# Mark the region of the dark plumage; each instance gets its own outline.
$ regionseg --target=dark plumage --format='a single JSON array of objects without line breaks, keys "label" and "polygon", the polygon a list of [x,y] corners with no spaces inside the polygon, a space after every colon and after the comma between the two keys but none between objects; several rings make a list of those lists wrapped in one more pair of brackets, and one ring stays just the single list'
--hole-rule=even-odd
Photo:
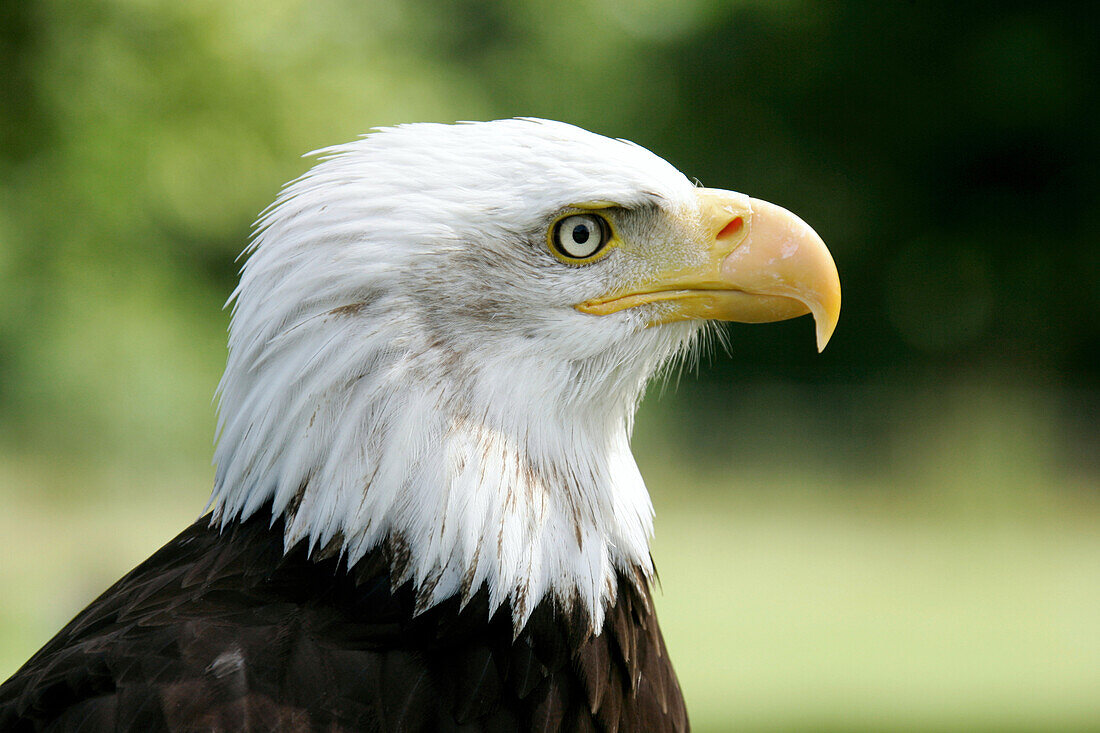
[{"label": "dark plumage", "polygon": [[585,622],[577,623],[546,599],[514,641],[511,610],[506,604],[486,623],[489,602],[484,588],[462,609],[456,597],[413,617],[415,598],[410,583],[390,590],[390,551],[377,549],[349,570],[337,559],[311,560],[302,544],[283,555],[283,522],[265,511],[221,534],[203,517],[108,590],[64,628],[0,688],[0,731],[71,730],[500,731],[686,731],[686,709],[642,578],[619,575],[617,593],[601,634],[584,637]]}]

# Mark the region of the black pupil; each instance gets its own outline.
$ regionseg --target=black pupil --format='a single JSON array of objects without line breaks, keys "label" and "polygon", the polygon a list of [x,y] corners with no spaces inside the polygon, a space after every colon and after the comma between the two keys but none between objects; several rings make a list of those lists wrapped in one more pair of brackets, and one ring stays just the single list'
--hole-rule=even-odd
[{"label": "black pupil", "polygon": [[588,225],[584,224],[577,224],[572,230],[572,238],[575,243],[579,244],[583,244],[588,241],[590,234]]}]

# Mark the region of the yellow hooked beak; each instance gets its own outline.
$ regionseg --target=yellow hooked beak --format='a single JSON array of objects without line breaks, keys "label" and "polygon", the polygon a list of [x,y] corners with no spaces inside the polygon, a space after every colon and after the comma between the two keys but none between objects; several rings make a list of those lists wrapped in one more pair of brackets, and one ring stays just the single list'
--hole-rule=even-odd
[{"label": "yellow hooked beak", "polygon": [[677,256],[678,261],[661,263],[651,277],[626,289],[575,305],[578,311],[595,315],[604,315],[646,304],[659,304],[649,325],[692,319],[711,319],[751,323],[778,321],[812,313],[815,319],[818,351],[823,350],[838,323],[841,301],[839,278],[833,259],[820,237],[798,217],[783,208],[733,192],[714,189],[698,189],[699,209],[689,228],[695,233]]}]

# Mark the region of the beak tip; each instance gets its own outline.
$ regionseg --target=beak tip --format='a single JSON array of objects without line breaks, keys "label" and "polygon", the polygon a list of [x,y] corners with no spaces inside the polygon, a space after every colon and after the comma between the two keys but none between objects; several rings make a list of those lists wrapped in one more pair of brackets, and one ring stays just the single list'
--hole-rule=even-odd
[{"label": "beak tip", "polygon": [[[768,276],[762,283],[752,282],[744,289],[748,292],[780,295],[799,301],[814,316],[818,353],[822,352],[835,331],[840,313],[840,283],[835,262],[821,238],[805,221],[782,207],[757,199],[750,199],[752,214],[749,237],[723,262],[723,273],[732,279],[739,270],[747,271],[751,278],[761,271]],[[781,289],[774,286],[777,281],[782,283]]]},{"label": "beak tip", "polygon": [[815,309],[813,315],[815,320],[817,348],[818,353],[822,353],[830,340],[835,330],[838,323],[840,311],[838,303],[835,308],[823,309]]}]

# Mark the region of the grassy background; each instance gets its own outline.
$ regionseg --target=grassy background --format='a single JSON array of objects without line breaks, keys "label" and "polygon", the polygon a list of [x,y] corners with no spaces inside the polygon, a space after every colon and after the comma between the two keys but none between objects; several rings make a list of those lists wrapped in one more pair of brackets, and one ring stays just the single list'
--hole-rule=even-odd
[{"label": "grassy background", "polygon": [[640,413],[635,446],[659,513],[654,551],[662,576],[661,618],[698,730],[1087,730],[1100,728],[1100,266],[1099,39],[1086,4],[741,0],[316,0],[38,0],[3,4],[0,16],[0,480],[0,677],[6,676],[91,598],[198,516],[209,492],[214,388],[224,361],[227,298],[252,221],[284,183],[309,167],[300,154],[390,123],[534,115],[560,119],[642,143],[708,185],[734,189],[787,206],[816,227],[835,254],[845,290],[844,314],[827,352],[815,355],[809,321],[729,329],[731,347],[676,384],[656,387]]}]

